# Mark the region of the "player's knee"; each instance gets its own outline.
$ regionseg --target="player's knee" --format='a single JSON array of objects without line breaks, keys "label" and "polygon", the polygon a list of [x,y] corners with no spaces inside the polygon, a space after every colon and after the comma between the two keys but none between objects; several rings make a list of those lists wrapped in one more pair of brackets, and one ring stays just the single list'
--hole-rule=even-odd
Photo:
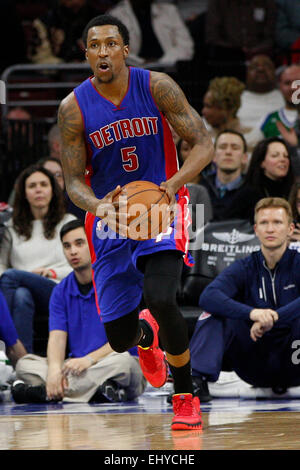
[{"label": "player's knee", "polygon": [[177,305],[176,302],[176,297],[172,293],[165,291],[150,291],[146,288],[144,291],[144,298],[147,306],[153,315],[156,316],[157,312],[159,314],[167,315],[172,312]]},{"label": "player's knee", "polygon": [[107,338],[110,345],[113,350],[119,353],[125,352],[126,351],[137,344],[139,337],[140,331],[139,327],[138,310],[136,309],[130,313],[112,321],[104,323]]},{"label": "player's knee", "polygon": [[150,305],[155,308],[158,307],[162,309],[167,309],[172,306],[176,305],[176,294],[177,288],[175,283],[172,278],[170,278],[159,276],[150,276],[145,278],[144,283],[144,288],[143,292],[145,301],[150,310]]},{"label": "player's knee", "polygon": [[134,346],[135,346],[134,342],[134,338],[125,338],[127,337],[120,338],[108,337],[108,341],[111,347],[115,352],[120,353],[126,352],[129,349]]}]

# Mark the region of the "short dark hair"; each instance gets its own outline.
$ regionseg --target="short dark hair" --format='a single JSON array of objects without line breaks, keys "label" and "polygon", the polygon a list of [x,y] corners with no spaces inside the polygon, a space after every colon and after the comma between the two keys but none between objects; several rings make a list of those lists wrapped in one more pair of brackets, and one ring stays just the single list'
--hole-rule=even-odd
[{"label": "short dark hair", "polygon": [[85,47],[87,46],[87,38],[89,29],[95,26],[112,25],[113,25],[117,26],[124,43],[124,45],[129,45],[129,32],[126,26],[117,18],[110,15],[104,14],[106,15],[100,15],[91,19],[87,25],[86,26],[83,32],[82,37]]},{"label": "short dark hair", "polygon": [[80,219],[76,219],[72,220],[63,225],[60,231],[60,238],[62,242],[64,236],[69,232],[78,228],[83,228],[85,231],[85,226],[83,221]]},{"label": "short dark hair", "polygon": [[233,134],[239,136],[243,143],[243,149],[245,154],[247,151],[247,144],[245,138],[243,134],[235,130],[229,129],[225,129],[221,131],[220,131],[216,137],[215,140],[215,148],[216,146],[217,141],[222,134]]}]

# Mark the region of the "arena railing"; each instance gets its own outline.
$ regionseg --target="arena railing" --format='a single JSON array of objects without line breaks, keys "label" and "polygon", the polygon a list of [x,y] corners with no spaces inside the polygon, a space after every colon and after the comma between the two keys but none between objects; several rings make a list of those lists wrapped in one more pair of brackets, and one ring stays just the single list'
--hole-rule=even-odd
[{"label": "arena railing", "polygon": [[[2,119],[4,122],[9,109],[17,106],[26,107],[58,107],[62,97],[66,96],[68,92],[70,92],[86,78],[93,73],[92,72],[88,63],[61,63],[59,64],[19,64],[11,66],[5,69],[1,76],[1,80],[4,85],[4,103],[2,103]],[[61,93],[61,98],[53,99],[10,99],[10,92],[20,90],[44,90],[48,92],[51,89],[56,91],[65,89],[65,93]],[[152,70],[158,70],[170,73],[176,70],[175,66],[166,64],[162,65],[158,63],[152,63],[147,65],[147,68],[150,64]],[[26,81],[18,79],[18,82],[11,82],[12,79],[16,80],[18,73],[27,74],[39,74],[41,81]],[[63,81],[56,78],[60,76],[59,72],[68,72],[71,79]],[[74,80],[75,73],[77,79],[80,74],[80,80]],[[134,65],[134,64],[127,61],[128,65]],[[48,77],[49,81],[44,80]]]},{"label": "arena railing", "polygon": [[[82,79],[86,78],[90,73],[90,66],[86,63],[64,63],[62,64],[19,64],[11,66],[5,69],[1,76],[1,80],[4,87],[4,101],[2,104],[2,120],[4,121],[10,108],[17,107],[24,107],[28,108],[49,106],[57,108],[60,102],[60,98],[54,99],[10,99],[10,92],[34,90],[43,91],[56,90],[56,91],[65,89],[66,91],[71,90],[81,82],[73,79],[75,73],[82,75]],[[61,81],[60,77],[60,72],[70,72],[70,80]],[[40,81],[36,80],[40,77]],[[21,72],[22,77],[19,76]]]}]

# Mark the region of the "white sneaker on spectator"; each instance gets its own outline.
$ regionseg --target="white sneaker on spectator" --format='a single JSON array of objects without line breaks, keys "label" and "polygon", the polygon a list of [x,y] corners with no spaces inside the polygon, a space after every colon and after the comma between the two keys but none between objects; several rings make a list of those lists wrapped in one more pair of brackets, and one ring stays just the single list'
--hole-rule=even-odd
[{"label": "white sneaker on spectator", "polygon": [[279,393],[275,390],[271,388],[250,387],[249,389],[243,390],[240,397],[246,399],[300,399],[300,386],[296,387],[291,387],[285,390],[283,390]]},{"label": "white sneaker on spectator", "polygon": [[214,398],[239,398],[244,391],[251,389],[251,385],[245,382],[241,379],[238,376],[235,372],[226,372],[222,371],[217,382],[208,382],[209,389],[210,395]]}]

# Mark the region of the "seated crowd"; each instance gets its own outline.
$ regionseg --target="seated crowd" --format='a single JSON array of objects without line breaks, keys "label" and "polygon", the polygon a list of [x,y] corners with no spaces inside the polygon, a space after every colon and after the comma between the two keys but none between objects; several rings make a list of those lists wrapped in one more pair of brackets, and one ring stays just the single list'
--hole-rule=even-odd
[{"label": "seated crowd", "polygon": [[[127,21],[133,45],[130,60],[136,67],[151,64],[166,66],[193,59],[195,53],[210,60],[223,61],[226,74],[208,79],[200,112],[214,143],[215,153],[213,162],[188,184],[193,221],[199,204],[204,204],[203,225],[230,221],[245,220],[253,226],[253,236],[257,237],[261,249],[229,263],[198,295],[197,306],[202,310],[191,334],[191,363],[195,393],[204,401],[211,401],[210,384],[218,381],[221,371],[233,371],[243,383],[255,388],[271,388],[275,397],[300,384],[299,365],[292,361],[293,343],[300,336],[298,314],[300,306],[300,108],[295,96],[295,82],[300,80],[300,58],[296,53],[300,38],[300,26],[295,17],[294,36],[288,39],[278,24],[288,17],[291,22],[292,1],[268,0],[263,9],[260,1],[238,3],[228,0],[198,2],[131,0],[98,2],[97,9],[87,0],[75,3],[57,0],[57,6],[33,22],[39,39],[29,58],[34,63],[80,62],[84,60],[80,32],[90,18],[106,11]],[[66,193],[60,156],[61,146],[58,128],[55,124],[47,134],[49,154],[21,171],[7,200],[12,209],[11,216],[3,225],[0,242],[0,338],[6,345],[6,354],[15,370],[16,380],[11,387],[13,399],[18,403],[56,401],[97,402],[133,400],[142,394],[146,387],[135,349],[125,353],[114,352],[109,344],[97,312],[89,251],[84,226],[85,213],[74,205]],[[49,319],[49,333],[46,351],[34,350],[39,318]],[[173,133],[180,167],[189,153],[189,145]],[[246,68],[244,77],[240,67],[230,68],[232,59]],[[204,37],[196,31],[199,24],[206,26]],[[238,19],[244,23],[243,35],[235,23]],[[189,15],[181,15],[186,6]],[[287,51],[293,56],[289,63]]]}]

